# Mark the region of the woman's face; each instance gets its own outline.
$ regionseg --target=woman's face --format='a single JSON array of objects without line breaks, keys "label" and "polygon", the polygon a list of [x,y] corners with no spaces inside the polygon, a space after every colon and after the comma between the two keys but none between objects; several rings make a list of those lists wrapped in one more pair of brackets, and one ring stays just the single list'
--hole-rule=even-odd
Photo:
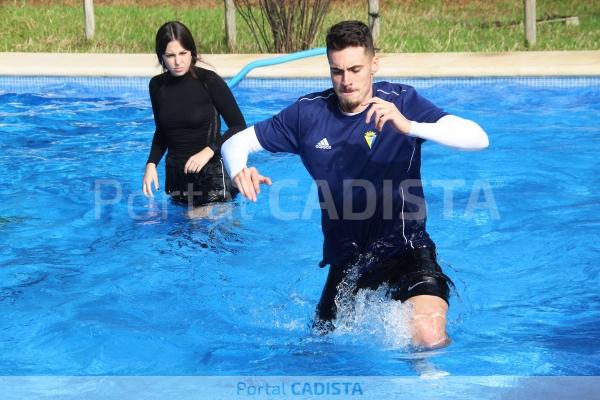
[{"label": "woman's face", "polygon": [[186,74],[190,70],[192,59],[192,55],[190,51],[182,47],[179,41],[174,40],[174,41],[169,42],[162,57],[164,64],[171,75],[176,76],[181,76]]}]

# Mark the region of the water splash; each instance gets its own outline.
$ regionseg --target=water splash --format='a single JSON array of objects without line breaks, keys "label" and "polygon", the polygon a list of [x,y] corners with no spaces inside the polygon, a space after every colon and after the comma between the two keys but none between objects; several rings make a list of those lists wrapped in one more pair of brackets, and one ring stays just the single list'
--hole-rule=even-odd
[{"label": "water splash", "polygon": [[404,303],[391,299],[389,295],[389,288],[387,284],[382,285],[376,289],[364,289],[356,290],[356,283],[360,277],[361,268],[368,262],[374,261],[368,256],[363,256],[351,268],[347,275],[338,286],[338,292],[335,299],[337,310],[337,317],[333,322],[336,335],[344,335],[351,334],[359,338],[373,340],[386,347],[396,349],[400,348],[405,349],[411,345],[411,338],[410,321],[413,309],[409,303]]}]

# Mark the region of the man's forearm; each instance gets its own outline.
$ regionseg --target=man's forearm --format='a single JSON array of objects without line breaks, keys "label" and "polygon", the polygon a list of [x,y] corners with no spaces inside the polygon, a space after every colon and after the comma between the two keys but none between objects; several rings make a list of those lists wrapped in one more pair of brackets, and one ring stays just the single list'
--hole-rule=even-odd
[{"label": "man's forearm", "polygon": [[256,152],[264,149],[259,142],[254,129],[254,125],[247,128],[239,132],[224,142],[221,149],[222,156],[226,170],[231,178],[235,177],[242,169],[246,167],[249,153]]},{"label": "man's forearm", "polygon": [[489,140],[487,135],[479,125],[473,121],[452,115],[446,115],[435,123],[418,123],[411,120],[411,128],[408,135],[434,141],[443,145],[466,150],[478,150],[486,148],[489,144]]}]

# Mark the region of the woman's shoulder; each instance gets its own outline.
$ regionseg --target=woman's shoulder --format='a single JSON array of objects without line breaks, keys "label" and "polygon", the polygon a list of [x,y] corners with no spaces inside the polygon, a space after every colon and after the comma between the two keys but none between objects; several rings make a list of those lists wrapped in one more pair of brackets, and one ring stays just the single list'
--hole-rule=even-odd
[{"label": "woman's shoulder", "polygon": [[150,81],[156,81],[163,80],[167,77],[168,73],[168,71],[165,71],[161,73],[152,77]]},{"label": "woman's shoulder", "polygon": [[167,73],[169,72],[164,72],[162,73],[157,75],[151,78],[149,82],[149,87],[151,88],[159,86],[164,82],[167,77]]},{"label": "woman's shoulder", "polygon": [[207,84],[224,82],[224,80],[219,74],[214,71],[210,69],[195,66],[196,73],[198,77],[198,79],[204,80]]}]

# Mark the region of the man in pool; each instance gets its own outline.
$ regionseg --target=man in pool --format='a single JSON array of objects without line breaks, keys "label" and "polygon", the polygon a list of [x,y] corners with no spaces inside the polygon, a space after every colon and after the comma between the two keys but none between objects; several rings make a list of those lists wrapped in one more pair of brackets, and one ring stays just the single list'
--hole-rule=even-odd
[{"label": "man in pool", "polygon": [[372,81],[379,65],[369,28],[360,21],[343,21],[331,27],[326,38],[332,88],[323,92],[306,95],[274,116],[242,131],[227,141],[222,148],[225,165],[234,182],[244,197],[256,202],[262,184],[271,184],[271,180],[246,165],[249,153],[264,149],[273,152],[288,152],[298,154],[309,173],[317,183],[322,216],[322,229],[324,238],[322,267],[330,264],[328,276],[317,308],[316,327],[334,328],[339,299],[342,291],[355,295],[360,289],[386,287],[389,298],[412,304],[411,332],[414,345],[431,349],[449,344],[446,328],[450,279],[443,273],[436,260],[435,246],[426,231],[426,212],[420,173],[422,142],[429,140],[451,147],[474,150],[486,148],[488,144],[487,134],[474,122],[448,114],[417,93],[412,86]]}]

